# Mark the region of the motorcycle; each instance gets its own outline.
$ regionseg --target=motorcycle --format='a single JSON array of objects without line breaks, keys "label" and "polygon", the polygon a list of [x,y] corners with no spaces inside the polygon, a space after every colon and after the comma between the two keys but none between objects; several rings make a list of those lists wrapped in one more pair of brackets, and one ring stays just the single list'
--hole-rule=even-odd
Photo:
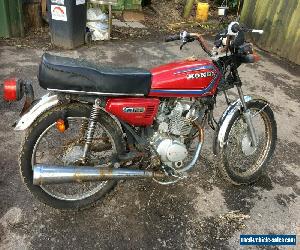
[{"label": "motorcycle", "polygon": [[[242,82],[238,73],[238,67],[243,63],[253,63],[260,59],[254,52],[252,44],[245,41],[245,32],[264,32],[243,27],[237,22],[233,22],[217,35],[211,51],[201,34],[184,32],[166,38],[166,42],[181,40],[181,47],[197,40],[210,59],[198,59],[194,58],[173,62],[148,70],[137,68],[114,68],[98,66],[84,61],[44,54],[39,67],[38,79],[41,87],[48,90],[47,95],[35,100],[32,85],[29,81],[18,79],[9,79],[4,82],[4,99],[8,101],[19,101],[25,96],[25,101],[20,118],[15,125],[15,130],[26,130],[19,159],[21,174],[26,185],[32,194],[43,203],[58,209],[82,209],[95,203],[113,189],[118,180],[147,178],[164,185],[175,183],[188,177],[190,172],[195,166],[200,154],[204,139],[204,128],[207,123],[215,132],[213,149],[220,172],[225,179],[236,185],[252,183],[260,177],[274,151],[277,135],[276,122],[269,102],[261,97],[244,95],[242,91]],[[213,113],[217,98],[219,93],[224,94],[228,106],[217,123]],[[236,88],[240,98],[233,102],[228,101],[227,89]]]}]

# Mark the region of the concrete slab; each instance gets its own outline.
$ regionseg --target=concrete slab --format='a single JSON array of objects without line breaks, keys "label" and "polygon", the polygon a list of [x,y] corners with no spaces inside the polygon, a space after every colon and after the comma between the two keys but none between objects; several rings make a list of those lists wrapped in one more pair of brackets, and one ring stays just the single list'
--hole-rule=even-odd
[{"label": "concrete slab", "polygon": [[136,29],[145,29],[146,27],[146,26],[139,22],[134,21],[130,21],[124,22],[118,19],[112,19],[112,25],[118,27],[125,27],[129,28],[128,27]]},{"label": "concrete slab", "polygon": [[145,17],[143,12],[132,11],[128,11],[126,10],[124,11],[123,12],[123,17],[124,21],[145,21]]},{"label": "concrete slab", "polygon": [[[85,211],[75,212],[58,211],[43,205],[31,196],[21,180],[19,174],[18,159],[22,133],[13,131],[11,126],[18,117],[23,102],[7,103],[0,98],[0,214],[0,249],[225,249],[246,249],[238,244],[240,234],[300,234],[300,185],[299,157],[300,147],[300,98],[299,75],[285,69],[285,63],[275,61],[270,57],[262,56],[262,60],[255,64],[242,65],[239,70],[243,85],[244,94],[260,95],[270,101],[278,124],[278,141],[275,153],[268,165],[268,173],[258,182],[249,186],[233,186],[221,180],[216,170],[217,162],[211,151],[213,131],[206,128],[204,148],[196,167],[188,178],[175,185],[161,186],[150,180],[128,181],[120,182],[114,191],[109,194],[94,207]],[[75,58],[86,59],[102,66],[129,66],[149,68],[175,60],[180,60],[196,54],[201,58],[206,56],[195,42],[186,46],[179,52],[179,43],[165,43],[159,40],[146,41],[141,39],[125,41],[112,41],[68,51],[59,50],[48,52]],[[40,87],[37,80],[38,64],[43,51],[39,49],[0,46],[0,97],[2,96],[2,81],[9,77],[18,77],[32,80],[37,99],[47,92]],[[223,96],[217,96],[216,120],[226,107]],[[229,95],[232,100],[238,98],[234,89]]]},{"label": "concrete slab", "polygon": [[129,27],[126,23],[121,21],[117,19],[112,19],[112,25],[118,27]]},{"label": "concrete slab", "polygon": [[146,26],[139,22],[133,21],[129,21],[131,22],[126,22],[127,25],[132,28],[141,29],[145,29],[146,27]]}]

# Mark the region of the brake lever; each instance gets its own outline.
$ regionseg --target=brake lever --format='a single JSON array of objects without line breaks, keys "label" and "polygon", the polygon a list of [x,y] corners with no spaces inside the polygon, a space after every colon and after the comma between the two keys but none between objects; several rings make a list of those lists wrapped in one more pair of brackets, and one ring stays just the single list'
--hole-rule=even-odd
[{"label": "brake lever", "polygon": [[183,41],[183,42],[180,47],[180,50],[182,50],[183,46],[187,44],[187,41]]},{"label": "brake lever", "polygon": [[192,42],[196,39],[192,37],[186,37],[182,39],[182,43],[180,47],[180,50],[182,50],[183,46],[190,42]]}]

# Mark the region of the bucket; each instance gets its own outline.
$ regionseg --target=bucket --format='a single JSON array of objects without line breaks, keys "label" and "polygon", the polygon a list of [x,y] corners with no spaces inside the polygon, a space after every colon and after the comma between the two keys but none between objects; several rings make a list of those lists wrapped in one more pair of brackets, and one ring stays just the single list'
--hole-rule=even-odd
[{"label": "bucket", "polygon": [[208,3],[204,3],[198,2],[197,6],[196,15],[196,20],[199,21],[203,21],[201,22],[207,21],[208,17],[209,4]]},{"label": "bucket", "polygon": [[218,15],[221,16],[226,16],[228,12],[229,7],[225,6],[220,6],[222,7],[218,7]]}]

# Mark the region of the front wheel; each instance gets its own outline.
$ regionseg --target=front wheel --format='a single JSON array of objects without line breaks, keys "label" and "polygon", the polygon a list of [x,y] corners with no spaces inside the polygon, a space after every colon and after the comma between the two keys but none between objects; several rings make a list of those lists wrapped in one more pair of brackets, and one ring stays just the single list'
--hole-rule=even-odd
[{"label": "front wheel", "polygon": [[[76,103],[59,106],[46,112],[39,118],[34,123],[26,132],[22,145],[20,157],[20,170],[24,181],[30,192],[38,199],[42,202],[55,208],[68,210],[71,209],[78,210],[90,206],[100,199],[114,187],[116,183],[114,180],[104,181],[76,183],[54,184],[33,185],[33,165],[37,164],[56,165],[66,166],[69,165],[76,165],[82,156],[85,142],[85,136],[88,124],[91,108],[89,105]],[[108,115],[102,111],[99,116],[90,150],[90,156],[87,165],[91,166],[102,165],[110,166],[113,159],[124,150],[124,143],[122,133],[115,121]],[[68,128],[62,133],[56,127],[56,121],[63,117],[68,120]]]},{"label": "front wheel", "polygon": [[225,144],[221,152],[221,159],[222,162],[219,166],[220,171],[225,178],[234,184],[248,184],[256,181],[262,174],[265,170],[268,161],[271,157],[274,151],[277,137],[277,127],[273,112],[267,103],[259,100],[255,100],[247,103],[247,107],[251,114],[253,124],[258,142],[257,146],[253,146],[251,142],[249,130],[242,112],[236,112],[233,117],[229,125],[225,134]]}]

